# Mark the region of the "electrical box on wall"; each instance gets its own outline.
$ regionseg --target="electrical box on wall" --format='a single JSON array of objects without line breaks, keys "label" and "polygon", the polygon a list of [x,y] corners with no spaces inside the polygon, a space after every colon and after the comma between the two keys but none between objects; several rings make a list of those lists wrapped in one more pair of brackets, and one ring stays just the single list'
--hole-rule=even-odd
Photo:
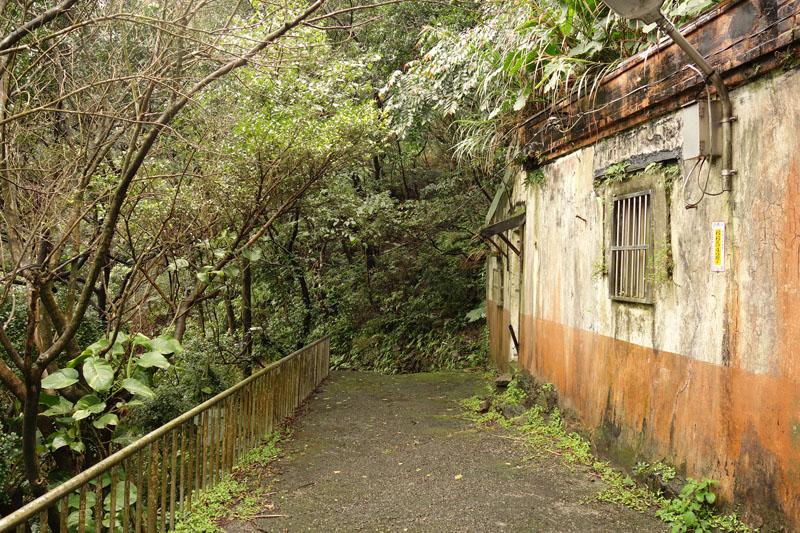
[{"label": "electrical box on wall", "polygon": [[721,154],[721,134],[720,130],[721,110],[721,105],[719,101],[713,101],[701,100],[683,108],[683,140],[682,155],[684,160],[696,159],[702,157],[717,156]]}]

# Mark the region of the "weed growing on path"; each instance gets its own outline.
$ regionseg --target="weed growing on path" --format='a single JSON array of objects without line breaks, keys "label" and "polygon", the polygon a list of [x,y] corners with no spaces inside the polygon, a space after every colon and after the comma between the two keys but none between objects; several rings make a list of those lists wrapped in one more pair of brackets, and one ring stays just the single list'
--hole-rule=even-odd
[{"label": "weed growing on path", "polygon": [[636,474],[644,476],[652,473],[658,475],[664,482],[668,482],[676,477],[677,473],[674,467],[665,464],[660,461],[653,464],[652,465],[646,462],[638,462],[634,470]]},{"label": "weed growing on path", "polygon": [[[473,397],[460,402],[465,418],[480,426],[502,425],[514,432],[519,443],[533,451],[530,459],[546,454],[560,456],[566,465],[580,465],[586,468],[588,475],[597,476],[606,486],[591,499],[621,505],[643,513],[654,510],[657,517],[671,527],[671,533],[698,532],[713,532],[748,533],[753,531],[741,522],[735,514],[715,515],[713,508],[716,498],[710,487],[717,481],[705,479],[699,482],[690,478],[678,497],[670,499],[637,484],[630,476],[614,470],[608,462],[598,460],[592,452],[590,442],[575,432],[566,432],[560,410],[556,406],[548,412],[540,405],[531,401],[532,405],[525,414],[511,421],[502,415],[503,406],[521,404],[527,397],[525,391],[520,389],[516,377],[505,391],[498,392],[491,388],[487,398]],[[638,474],[657,473],[665,482],[675,478],[676,472],[674,468],[659,462],[654,464],[639,463],[634,471]],[[550,395],[554,390],[550,383],[538,387],[543,392]],[[489,410],[483,413],[479,412],[481,404],[487,401],[491,404]]]},{"label": "weed growing on path", "polygon": [[277,458],[280,453],[279,442],[289,437],[291,433],[284,428],[273,432],[264,437],[262,443],[249,451],[233,469],[230,475],[211,489],[200,493],[191,513],[184,516],[174,529],[179,533],[215,533],[224,531],[218,525],[220,518],[228,518],[232,520],[246,520],[263,511],[266,506],[265,501],[273,494],[271,486],[262,486],[260,477],[254,474],[262,474],[267,464]]}]

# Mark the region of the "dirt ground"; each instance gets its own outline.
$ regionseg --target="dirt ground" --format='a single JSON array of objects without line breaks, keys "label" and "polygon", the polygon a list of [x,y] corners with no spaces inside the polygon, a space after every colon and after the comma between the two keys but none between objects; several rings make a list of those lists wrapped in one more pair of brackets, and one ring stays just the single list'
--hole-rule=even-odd
[{"label": "dirt ground", "polygon": [[333,372],[294,421],[294,437],[282,444],[283,456],[272,464],[266,479],[275,491],[261,516],[273,516],[245,522],[229,522],[223,527],[229,532],[476,532],[499,531],[536,532],[663,532],[668,528],[654,517],[590,499],[603,487],[602,482],[579,469],[566,467],[559,457],[526,459],[526,452],[503,428],[479,429],[462,417],[458,401],[486,391],[488,382],[478,374],[444,373],[389,376],[351,372]]}]

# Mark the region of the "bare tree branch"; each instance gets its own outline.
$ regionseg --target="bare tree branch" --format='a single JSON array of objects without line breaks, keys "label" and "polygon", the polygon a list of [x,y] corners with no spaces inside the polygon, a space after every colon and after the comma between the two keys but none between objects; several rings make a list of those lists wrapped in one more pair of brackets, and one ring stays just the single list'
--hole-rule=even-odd
[{"label": "bare tree branch", "polygon": [[36,29],[46,24],[67,11],[76,4],[79,0],[64,0],[63,2],[46,11],[13,31],[0,41],[0,52],[8,49],[14,46],[27,35]]}]

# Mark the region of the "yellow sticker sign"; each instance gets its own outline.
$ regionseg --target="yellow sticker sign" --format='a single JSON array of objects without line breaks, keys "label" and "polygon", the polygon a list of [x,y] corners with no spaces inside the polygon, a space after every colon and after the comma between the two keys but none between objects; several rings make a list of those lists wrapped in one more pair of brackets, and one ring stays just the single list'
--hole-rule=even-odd
[{"label": "yellow sticker sign", "polygon": [[712,225],[713,238],[712,257],[712,266],[711,270],[714,272],[723,272],[725,269],[725,222],[714,222]]}]

